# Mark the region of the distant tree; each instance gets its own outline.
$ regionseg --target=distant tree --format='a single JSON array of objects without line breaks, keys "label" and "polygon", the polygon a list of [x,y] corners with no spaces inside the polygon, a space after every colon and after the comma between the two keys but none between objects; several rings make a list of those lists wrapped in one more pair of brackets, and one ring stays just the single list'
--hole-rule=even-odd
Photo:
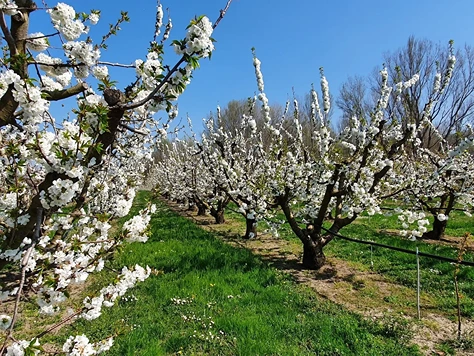
[{"label": "distant tree", "polygon": [[265,215],[268,205],[261,188],[265,181],[262,158],[264,150],[262,130],[257,130],[257,124],[252,111],[248,111],[240,117],[236,132],[228,132],[222,127],[215,124],[222,121],[207,120],[207,130],[202,136],[201,143],[196,143],[202,151],[203,163],[206,169],[215,177],[219,187],[237,207],[237,211],[246,219],[246,231],[243,238],[257,238],[257,222]]},{"label": "distant tree", "polygon": [[336,105],[342,112],[342,117],[337,130],[339,133],[348,125],[350,120],[354,117],[361,119],[367,118],[369,113],[373,106],[369,101],[370,99],[367,97],[369,90],[367,81],[362,77],[357,76],[353,77],[349,77],[345,83],[341,87],[338,98],[336,100]]}]

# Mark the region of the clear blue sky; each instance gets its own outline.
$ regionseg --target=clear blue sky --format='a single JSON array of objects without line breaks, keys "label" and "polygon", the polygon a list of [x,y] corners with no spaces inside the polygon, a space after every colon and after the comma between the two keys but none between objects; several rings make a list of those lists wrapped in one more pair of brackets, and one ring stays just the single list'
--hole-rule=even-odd
[{"label": "clear blue sky", "polygon": [[[312,82],[319,86],[319,67],[324,67],[331,91],[335,96],[348,76],[369,74],[374,67],[383,65],[383,52],[395,50],[404,45],[410,35],[447,45],[449,39],[454,39],[457,47],[474,43],[474,0],[400,0],[396,1],[354,0],[325,1],[303,0],[233,0],[230,10],[215,32],[216,48],[211,61],[204,60],[188,88],[179,100],[180,117],[185,117],[187,112],[194,123],[196,130],[200,130],[202,119],[219,104],[223,106],[232,99],[245,99],[257,90],[250,48],[255,47],[262,64],[266,93],[271,103],[283,103],[292,96],[292,86],[298,95],[302,95],[309,90]],[[135,58],[145,58],[147,45],[152,37],[156,5],[156,1],[146,0],[125,1],[121,0],[110,1],[74,0],[68,2],[78,10],[86,11],[93,8],[102,10],[101,26],[93,29],[92,35],[101,34],[107,24],[119,17],[120,10],[128,11],[132,22],[123,25],[121,33],[109,42],[110,49],[103,53],[102,59],[116,62],[131,63]],[[227,0],[162,0],[162,6],[170,8],[174,27],[171,38],[178,39],[184,36],[186,26],[194,15],[206,14],[214,22]],[[120,81],[118,87],[123,89],[133,78],[133,70],[121,69],[114,77]],[[56,4],[48,1],[49,6]]]}]

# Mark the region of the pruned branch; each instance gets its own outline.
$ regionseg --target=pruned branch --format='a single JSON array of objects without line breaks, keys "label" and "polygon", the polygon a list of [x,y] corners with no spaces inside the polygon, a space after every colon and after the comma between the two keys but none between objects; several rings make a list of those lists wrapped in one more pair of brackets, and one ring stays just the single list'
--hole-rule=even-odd
[{"label": "pruned branch", "polygon": [[74,86],[61,90],[47,91],[49,90],[43,90],[42,93],[45,94],[45,99],[51,101],[57,101],[65,99],[76,95],[85,91],[90,88],[88,84],[84,82],[80,82]]}]

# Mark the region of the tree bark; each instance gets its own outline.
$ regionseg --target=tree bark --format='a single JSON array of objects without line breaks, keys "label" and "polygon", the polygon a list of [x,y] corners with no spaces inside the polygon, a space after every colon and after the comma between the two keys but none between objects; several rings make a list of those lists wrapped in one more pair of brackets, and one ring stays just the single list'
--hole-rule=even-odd
[{"label": "tree bark", "polygon": [[200,216],[205,216],[206,214],[206,207],[204,205],[197,203],[198,210],[197,215]]},{"label": "tree bark", "polygon": [[225,223],[224,210],[222,209],[221,211],[220,209],[218,210],[212,209],[211,211],[211,215],[213,216],[215,220],[215,224],[221,224]]},{"label": "tree bark", "polygon": [[256,219],[250,219],[246,218],[246,231],[244,237],[244,239],[256,238],[257,236],[257,223]]},{"label": "tree bark", "polygon": [[326,262],[326,258],[323,251],[323,246],[319,243],[311,240],[303,243],[303,266],[308,269],[313,270],[317,270],[324,266]]},{"label": "tree bark", "polygon": [[422,239],[439,240],[444,236],[444,234],[447,224],[447,220],[442,221],[438,220],[436,216],[435,215],[432,230],[427,232],[422,235]]}]

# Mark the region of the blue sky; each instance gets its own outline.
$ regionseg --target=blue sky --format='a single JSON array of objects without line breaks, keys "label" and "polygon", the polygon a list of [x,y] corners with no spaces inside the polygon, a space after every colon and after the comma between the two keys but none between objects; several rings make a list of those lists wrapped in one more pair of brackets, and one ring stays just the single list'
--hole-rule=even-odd
[{"label": "blue sky", "polygon": [[[396,50],[405,44],[410,35],[445,45],[453,38],[457,47],[474,43],[474,0],[400,0],[396,1],[354,0],[325,1],[303,0],[286,1],[280,0],[234,0],[228,13],[215,32],[216,48],[211,61],[203,60],[188,88],[179,100],[180,117],[190,116],[198,132],[203,118],[219,104],[222,108],[230,100],[247,98],[256,92],[256,84],[250,47],[255,47],[262,64],[266,92],[270,102],[284,104],[287,99],[292,97],[292,87],[301,96],[309,90],[312,82],[319,87],[319,67],[323,66],[333,95],[337,95],[342,83],[350,76],[357,75],[366,76],[376,67],[382,67],[384,52]],[[156,5],[156,1],[146,0],[125,1],[121,0],[110,1],[75,0],[67,2],[80,11],[86,11],[92,8],[102,10],[101,26],[94,27],[90,35],[101,35],[109,23],[114,22],[121,10],[128,11],[132,22],[122,25],[123,30],[109,42],[109,50],[103,53],[102,59],[115,62],[130,63],[136,59],[145,57],[147,44],[152,39]],[[172,40],[184,37],[186,26],[194,15],[206,14],[214,22],[227,0],[162,0],[163,7],[170,7],[173,23]],[[111,72],[119,82],[118,88],[124,88],[135,77],[132,69]],[[56,3],[48,2],[51,7]]]}]

